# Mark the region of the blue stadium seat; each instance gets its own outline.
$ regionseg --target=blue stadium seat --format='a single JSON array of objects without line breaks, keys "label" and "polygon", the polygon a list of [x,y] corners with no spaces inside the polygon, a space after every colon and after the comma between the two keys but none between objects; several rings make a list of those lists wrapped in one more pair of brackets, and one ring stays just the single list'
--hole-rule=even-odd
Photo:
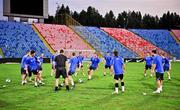
[{"label": "blue stadium seat", "polygon": [[6,58],[20,58],[25,54],[27,50],[35,50],[37,55],[39,55],[42,53],[46,54],[45,55],[45,57],[49,58],[51,55],[51,54],[47,48],[45,46],[41,40],[38,36],[34,31],[31,26],[31,25],[15,22],[0,21],[0,49],[1,47],[3,51]]},{"label": "blue stadium seat", "polygon": [[147,40],[148,41],[149,41],[158,47],[174,56],[179,59],[180,59],[180,46],[171,35],[169,31],[167,30],[155,30],[139,29],[131,29],[129,30],[137,34],[141,37]]},{"label": "blue stadium seat", "polygon": [[[100,51],[104,54],[106,54],[107,51],[111,52],[116,49],[117,51],[118,49],[118,51],[123,58],[134,58],[139,56],[137,55],[131,51],[126,48],[114,39],[109,36],[107,36],[109,35],[98,28],[96,27],[85,27],[92,35],[92,39],[91,37],[89,41],[90,43],[94,41],[94,39],[98,40]],[[85,33],[82,35],[86,36],[87,34]],[[80,31],[83,32],[83,30]]]}]

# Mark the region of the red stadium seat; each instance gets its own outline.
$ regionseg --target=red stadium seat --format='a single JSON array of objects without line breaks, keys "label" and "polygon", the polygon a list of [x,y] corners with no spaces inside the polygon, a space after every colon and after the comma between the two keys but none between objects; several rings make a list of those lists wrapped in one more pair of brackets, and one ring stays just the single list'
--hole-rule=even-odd
[{"label": "red stadium seat", "polygon": [[172,30],[172,31],[177,39],[180,41],[180,30]]},{"label": "red stadium seat", "polygon": [[133,33],[125,29],[113,28],[102,28],[102,29],[118,41],[128,48],[132,50],[142,57],[144,57],[145,56],[147,52],[151,52],[152,50],[157,49],[159,50],[159,52],[167,54],[167,53],[162,50],[149,42],[140,37]]},{"label": "red stadium seat", "polygon": [[44,38],[48,43],[54,50],[58,50],[62,48],[69,50],[91,50],[93,49],[89,47],[81,38],[68,27],[64,25],[45,24],[35,24],[36,28],[37,28]]}]

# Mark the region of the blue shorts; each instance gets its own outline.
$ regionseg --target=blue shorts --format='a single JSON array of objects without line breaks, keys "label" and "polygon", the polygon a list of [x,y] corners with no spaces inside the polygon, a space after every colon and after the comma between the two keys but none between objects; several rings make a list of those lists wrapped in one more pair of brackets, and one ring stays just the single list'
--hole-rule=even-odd
[{"label": "blue shorts", "polygon": [[26,70],[23,68],[21,68],[21,74],[26,74]]},{"label": "blue shorts", "polygon": [[124,76],[123,74],[118,74],[116,75],[115,73],[114,78],[116,80],[120,80],[118,79],[122,80]]},{"label": "blue shorts", "polygon": [[152,68],[152,66],[150,65],[145,65],[145,69],[147,70]]},{"label": "blue shorts", "polygon": [[164,71],[169,71],[169,67],[165,66],[163,67],[164,69]]},{"label": "blue shorts", "polygon": [[70,76],[74,74],[75,72],[70,71],[69,70],[68,75],[70,75]]},{"label": "blue shorts", "polygon": [[39,71],[38,69],[34,70],[31,70],[31,72],[35,75],[37,75]]},{"label": "blue shorts", "polygon": [[42,71],[42,66],[38,66],[38,70],[41,71]]},{"label": "blue shorts", "polygon": [[164,80],[164,73],[160,73],[156,72],[156,80]]},{"label": "blue shorts", "polygon": [[105,69],[111,69],[111,65],[105,65]]},{"label": "blue shorts", "polygon": [[92,70],[96,70],[97,68],[98,67],[94,67],[90,66],[89,69]]}]

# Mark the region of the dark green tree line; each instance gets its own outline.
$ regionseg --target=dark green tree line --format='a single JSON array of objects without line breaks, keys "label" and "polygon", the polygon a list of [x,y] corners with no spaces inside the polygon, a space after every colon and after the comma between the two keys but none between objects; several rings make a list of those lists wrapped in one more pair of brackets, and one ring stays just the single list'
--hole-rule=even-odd
[{"label": "dark green tree line", "polygon": [[112,10],[111,10],[104,15],[106,16],[102,16],[99,12],[98,10],[93,7],[90,6],[86,9],[88,10],[82,10],[82,11],[78,13],[77,11],[71,11],[69,7],[62,4],[61,6],[58,5],[55,16],[49,16],[49,18],[45,20],[45,23],[55,23],[62,24],[64,23],[63,19],[64,19],[62,15],[65,14],[67,14],[71,16],[77,21],[83,25],[86,26],[108,27],[123,28],[134,28],[139,29],[137,28],[154,29],[179,29],[180,27],[180,16],[176,13],[172,13],[168,11],[167,13],[164,13],[162,17],[154,16],[152,16],[148,14],[142,15],[140,11],[137,12],[133,11],[127,11],[129,12],[124,11],[120,13],[119,13],[117,17],[115,16]]}]

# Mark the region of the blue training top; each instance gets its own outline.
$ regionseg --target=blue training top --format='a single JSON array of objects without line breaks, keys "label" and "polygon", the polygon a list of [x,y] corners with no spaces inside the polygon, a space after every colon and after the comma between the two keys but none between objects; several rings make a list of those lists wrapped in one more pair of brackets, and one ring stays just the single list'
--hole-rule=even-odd
[{"label": "blue training top", "polygon": [[170,65],[170,60],[169,59],[165,57],[166,58],[163,58],[164,67],[169,67]]},{"label": "blue training top", "polygon": [[80,55],[76,58],[78,58],[78,64],[81,63],[82,65],[82,61],[84,60],[84,57]]},{"label": "blue training top", "polygon": [[113,63],[114,73],[115,75],[124,74],[124,69],[123,68],[124,62],[122,57],[118,56],[119,57],[114,57],[113,59]]},{"label": "blue training top", "polygon": [[28,55],[24,55],[22,58],[21,63],[21,68],[25,68],[27,57],[28,59]]},{"label": "blue training top", "polygon": [[39,66],[38,63],[37,58],[35,57],[29,57],[26,61],[26,65],[28,65],[28,66],[31,71],[36,70],[37,70]]},{"label": "blue training top", "polygon": [[104,65],[111,66],[112,64],[112,60],[114,59],[110,56],[105,56],[104,58],[106,62],[106,64]]},{"label": "blue training top", "polygon": [[97,57],[91,57],[91,67],[96,67],[94,68],[98,67],[99,62],[100,64],[100,59]]},{"label": "blue training top", "polygon": [[38,58],[39,62],[39,66],[43,66],[42,65],[44,61],[45,60],[41,57]]},{"label": "blue training top", "polygon": [[146,63],[146,65],[151,66],[152,64],[153,58],[151,57],[147,57],[149,56],[145,57],[144,59]]},{"label": "blue training top", "polygon": [[77,57],[73,57],[69,60],[70,66],[70,70],[71,72],[75,72],[78,62],[78,58]]},{"label": "blue training top", "polygon": [[155,70],[158,74],[159,73],[163,74],[164,73],[163,64],[163,58],[161,56],[157,55],[155,57],[154,55],[153,64],[155,64],[156,65]]}]

